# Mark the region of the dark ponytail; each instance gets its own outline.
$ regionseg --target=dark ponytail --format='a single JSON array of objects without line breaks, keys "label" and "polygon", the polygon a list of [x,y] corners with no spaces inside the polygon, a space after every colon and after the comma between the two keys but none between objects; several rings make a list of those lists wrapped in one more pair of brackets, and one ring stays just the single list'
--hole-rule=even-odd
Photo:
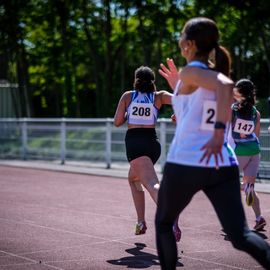
[{"label": "dark ponytail", "polygon": [[230,74],[231,66],[231,57],[229,52],[225,47],[218,45],[215,48],[215,63],[214,68],[215,70],[224,74],[227,76],[231,75]]},{"label": "dark ponytail", "polygon": [[218,45],[219,36],[219,32],[216,23],[212,20],[208,18],[202,17],[196,17],[198,18],[193,18],[188,21],[185,25],[183,31],[185,34],[187,40],[194,40],[197,48],[196,56],[205,58],[209,58],[210,53],[215,50],[215,55],[213,60],[214,64],[210,67],[217,71],[221,72],[227,76],[229,76],[230,72],[231,64],[231,59],[230,54],[226,48]]},{"label": "dark ponytail", "polygon": [[141,92],[144,93],[148,93],[156,91],[155,80],[155,75],[154,71],[150,68],[146,66],[142,66],[135,70],[135,78],[134,83],[133,85],[136,90]]},{"label": "dark ponytail", "polygon": [[254,84],[250,80],[246,79],[241,79],[236,83],[235,87],[239,93],[241,95],[242,99],[238,104],[238,111],[239,115],[244,117],[248,117],[252,116],[254,109],[253,111],[253,107],[255,104],[255,98],[256,92]]}]

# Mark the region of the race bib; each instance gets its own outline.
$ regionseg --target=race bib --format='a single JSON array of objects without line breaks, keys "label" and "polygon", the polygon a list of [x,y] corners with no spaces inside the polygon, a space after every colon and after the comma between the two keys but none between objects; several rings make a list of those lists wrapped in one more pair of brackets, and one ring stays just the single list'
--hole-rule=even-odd
[{"label": "race bib", "polygon": [[203,130],[214,130],[214,124],[216,120],[216,101],[208,100],[206,101],[204,101],[203,108],[203,112],[201,124],[200,129]]},{"label": "race bib", "polygon": [[131,119],[138,120],[138,119],[143,120],[151,120],[153,117],[153,104],[151,103],[133,103],[131,106],[130,110],[130,114],[129,118]]},{"label": "race bib", "polygon": [[253,121],[241,119],[237,119],[235,123],[235,125],[233,129],[234,132],[243,134],[247,135],[252,134],[255,128],[255,125]]}]

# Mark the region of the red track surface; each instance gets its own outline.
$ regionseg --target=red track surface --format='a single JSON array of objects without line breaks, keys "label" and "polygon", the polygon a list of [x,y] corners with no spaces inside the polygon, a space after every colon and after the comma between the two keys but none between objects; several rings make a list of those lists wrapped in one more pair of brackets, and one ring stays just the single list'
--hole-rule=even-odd
[{"label": "red track surface", "polygon": [[[147,194],[147,219],[148,229],[146,235],[134,236],[135,212],[128,184],[124,179],[67,173],[0,166],[0,269],[6,270],[65,269],[72,270],[91,269],[160,269],[155,247],[154,224],[155,205]],[[182,231],[182,241],[178,244],[179,256],[179,265],[177,269],[207,270],[250,269],[263,269],[250,256],[233,248],[222,231],[213,209],[203,193],[198,193],[190,204],[181,215],[180,220]],[[269,241],[270,211],[269,213],[270,194],[260,193],[262,211],[269,224],[261,235]],[[251,208],[245,207],[249,225],[254,226],[254,215]]]}]

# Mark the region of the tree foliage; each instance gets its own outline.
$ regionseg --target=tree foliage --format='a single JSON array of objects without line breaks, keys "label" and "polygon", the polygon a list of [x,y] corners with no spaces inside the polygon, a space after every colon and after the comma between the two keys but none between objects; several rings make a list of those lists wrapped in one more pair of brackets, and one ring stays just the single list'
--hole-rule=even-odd
[{"label": "tree foliage", "polygon": [[22,105],[21,116],[46,117],[112,117],[122,92],[132,88],[134,71],[139,65],[148,65],[156,71],[156,82],[159,89],[168,89],[166,82],[158,75],[157,71],[160,63],[172,56],[180,67],[185,64],[180,55],[177,41],[185,21],[194,16],[204,16],[214,19],[219,26],[221,39],[220,43],[226,46],[231,51],[233,62],[232,78],[236,80],[243,77],[252,78],[258,89],[258,97],[266,97],[270,95],[270,21],[269,16],[270,4],[268,0],[255,1],[187,0],[170,1],[142,0],[76,0],[11,0],[0,2],[0,57],[1,61],[0,78],[17,83],[19,87],[19,95]]}]

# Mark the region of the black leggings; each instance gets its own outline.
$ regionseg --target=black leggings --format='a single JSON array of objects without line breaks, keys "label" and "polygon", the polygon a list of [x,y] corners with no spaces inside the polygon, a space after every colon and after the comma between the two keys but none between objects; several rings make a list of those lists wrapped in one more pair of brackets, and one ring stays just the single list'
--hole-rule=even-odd
[{"label": "black leggings", "polygon": [[214,208],[226,234],[227,234],[234,247],[248,253],[267,269],[270,269],[270,245],[255,233],[249,230],[247,225],[244,211],[241,200],[239,175],[238,166],[228,167],[222,167],[218,170],[211,168],[207,168],[178,165],[170,163],[166,163],[158,197],[157,209],[155,222],[156,228],[156,237],[158,253],[162,269],[173,270],[176,268],[177,258],[177,248],[172,229],[175,218],[178,216],[189,203],[194,195],[201,190],[204,192],[211,202]]}]

